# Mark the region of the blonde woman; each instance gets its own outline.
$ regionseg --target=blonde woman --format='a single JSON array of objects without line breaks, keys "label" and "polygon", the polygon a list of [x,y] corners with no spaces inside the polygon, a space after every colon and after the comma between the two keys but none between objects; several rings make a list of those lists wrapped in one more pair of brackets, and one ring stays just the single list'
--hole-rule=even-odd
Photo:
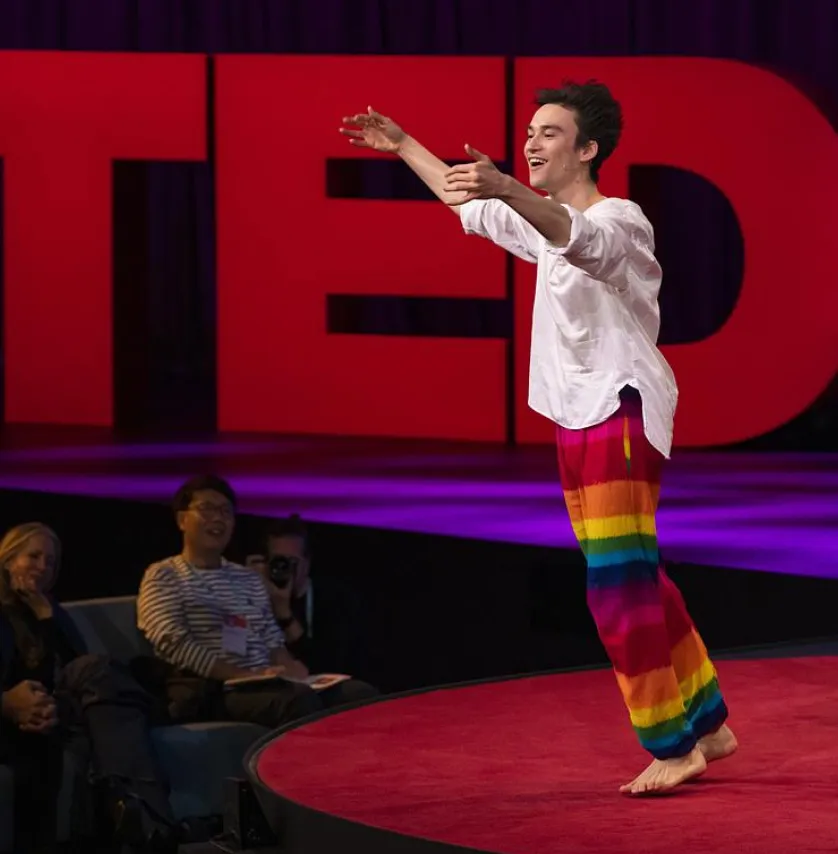
[{"label": "blonde woman", "polygon": [[49,595],[58,573],[61,549],[59,539],[51,529],[39,523],[26,523],[10,530],[0,542],[0,628],[2,632],[2,717],[0,721],[0,758],[12,767],[15,779],[15,851],[54,851],[56,831],[56,805],[62,777],[63,742],[58,725],[58,711],[55,694],[57,672],[78,655],[77,638],[64,611],[55,607]]},{"label": "blonde woman", "polygon": [[0,688],[2,692],[2,715],[0,719],[0,761],[12,766],[15,782],[15,851],[51,852],[56,850],[56,808],[63,775],[63,754],[72,736],[87,741],[93,772],[102,784],[98,790],[115,820],[107,834],[126,844],[166,843],[156,850],[177,850],[167,788],[159,779],[148,736],[150,698],[128,673],[104,656],[86,654],[84,644],[69,616],[51,594],[60,567],[61,543],[53,530],[36,521],[12,528],[0,541]]}]

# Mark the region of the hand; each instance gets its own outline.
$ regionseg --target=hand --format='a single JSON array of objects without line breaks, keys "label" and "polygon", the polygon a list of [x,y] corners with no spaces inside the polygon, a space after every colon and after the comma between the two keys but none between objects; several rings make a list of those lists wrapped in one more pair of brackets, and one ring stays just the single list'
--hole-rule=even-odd
[{"label": "hand", "polygon": [[24,732],[39,734],[45,734],[53,730],[58,725],[58,716],[57,707],[54,701],[52,703],[37,710],[33,719],[29,722],[25,724],[21,724],[19,728]]},{"label": "hand", "polygon": [[245,561],[245,566],[254,569],[259,572],[274,606],[279,611],[277,615],[281,620],[291,616],[290,602],[293,590],[293,584],[289,583],[286,587],[280,588],[271,581],[269,573],[267,559],[261,555],[249,555]]},{"label": "hand", "polygon": [[308,668],[299,660],[294,658],[286,653],[283,657],[287,663],[280,665],[274,665],[260,670],[259,672],[266,676],[273,675],[284,675],[291,678],[302,679],[306,678],[309,674]]},{"label": "hand", "polygon": [[20,592],[19,596],[30,608],[38,620],[50,619],[53,615],[53,608],[49,599],[43,593],[26,593]]},{"label": "hand", "polygon": [[284,668],[285,674],[291,678],[298,679],[306,679],[310,674],[308,669],[304,663],[295,659]]},{"label": "hand", "polygon": [[465,149],[466,153],[476,161],[473,163],[459,164],[452,167],[445,175],[446,184],[445,192],[453,194],[466,194],[455,199],[452,194],[452,200],[448,204],[454,206],[460,205],[475,199],[484,199],[495,198],[501,193],[508,177],[497,169],[489,157],[466,144]]},{"label": "hand", "polygon": [[397,153],[408,135],[389,118],[383,116],[373,110],[370,105],[366,114],[362,113],[342,118],[345,126],[350,124],[351,128],[344,127],[339,129],[340,133],[350,138],[348,142],[359,147],[367,147],[382,152]]},{"label": "hand", "polygon": [[255,569],[261,572],[267,571],[267,561],[264,555],[258,554],[247,555],[245,562],[245,566],[248,568]]},{"label": "hand", "polygon": [[270,666],[262,669],[258,671],[260,675],[267,676],[280,676],[286,673],[287,668],[284,666]]},{"label": "hand", "polygon": [[2,695],[2,711],[3,715],[18,725],[21,730],[28,732],[45,732],[52,728],[57,721],[57,712],[54,698],[49,694],[41,683],[30,680],[24,680]]},{"label": "hand", "polygon": [[38,619],[49,619],[52,615],[53,611],[51,602],[41,589],[41,580],[36,576],[30,573],[10,573],[10,586],[22,601],[26,603]]}]

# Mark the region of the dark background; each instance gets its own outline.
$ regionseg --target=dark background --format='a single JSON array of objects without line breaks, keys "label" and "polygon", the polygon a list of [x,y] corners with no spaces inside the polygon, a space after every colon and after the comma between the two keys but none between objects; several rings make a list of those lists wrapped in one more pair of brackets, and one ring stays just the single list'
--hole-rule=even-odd
[{"label": "dark background", "polygon": [[[517,56],[602,55],[683,55],[732,58],[767,67],[791,80],[815,100],[834,122],[838,102],[838,66],[833,49],[838,39],[838,4],[833,0],[703,0],[696,4],[665,0],[346,0],[0,0],[0,49],[297,53],[454,54]],[[210,431],[215,428],[215,282],[213,163],[117,164],[115,168],[115,355],[119,373],[130,378],[116,389],[117,427],[137,432]],[[645,168],[631,175],[631,194],[650,212],[666,277],[661,299],[663,344],[701,339],[721,326],[736,300],[742,269],[741,237],[726,199],[700,178],[677,170]],[[506,335],[512,326],[510,304],[446,312],[444,304],[391,298],[332,301],[325,321],[333,331],[412,334]],[[757,449],[838,450],[838,383],[833,385],[807,412],[777,431],[739,446]],[[335,194],[401,197],[422,193],[409,174],[394,173],[392,163],[356,167],[336,165],[328,185]],[[749,147],[758,143],[759,128],[719,127],[719,144],[729,146],[731,157],[747,158]],[[817,180],[817,164],[777,164],[793,180]],[[794,292],[794,262],[789,259],[789,291]],[[793,212],[793,199],[780,201]]]},{"label": "dark background", "polygon": [[[315,591],[315,635],[325,657],[323,669],[350,672],[390,692],[442,684],[573,667],[608,665],[607,659],[586,604],[584,561],[581,552],[327,524],[310,524]],[[0,490],[0,517],[6,527],[36,518],[58,530],[66,559],[54,591],[60,601],[136,594],[146,566],[181,550],[182,544],[169,507],[144,502]],[[733,650],[836,636],[836,580],[671,563],[666,568],[688,601],[690,612],[712,654]],[[238,517],[228,557],[241,562],[262,540],[267,520],[244,514]]]}]

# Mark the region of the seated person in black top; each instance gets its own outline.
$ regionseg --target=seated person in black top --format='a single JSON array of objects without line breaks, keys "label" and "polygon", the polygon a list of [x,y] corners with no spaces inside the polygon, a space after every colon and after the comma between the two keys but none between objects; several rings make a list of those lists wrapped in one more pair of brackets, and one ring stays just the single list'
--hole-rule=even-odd
[{"label": "seated person in black top", "polygon": [[363,644],[365,623],[360,598],[349,585],[331,576],[321,575],[313,582],[311,576],[311,552],[309,531],[301,517],[296,514],[289,517],[269,520],[267,527],[264,554],[249,555],[247,565],[259,571],[266,585],[275,617],[285,636],[287,648],[298,659],[304,662],[310,670],[359,674],[366,666]]},{"label": "seated person in black top", "polygon": [[175,828],[166,791],[152,757],[148,729],[149,698],[128,673],[116,670],[105,656],[85,655],[84,644],[67,613],[49,593],[58,575],[61,544],[53,531],[40,523],[28,523],[9,530],[0,543],[0,688],[2,692],[2,716],[0,720],[0,761],[12,767],[15,789],[14,852],[44,852],[56,850],[56,808],[63,777],[64,751],[69,745],[75,754],[92,762],[92,769],[101,785],[97,790],[114,821],[110,831],[125,844],[160,844],[159,850],[176,850]]}]

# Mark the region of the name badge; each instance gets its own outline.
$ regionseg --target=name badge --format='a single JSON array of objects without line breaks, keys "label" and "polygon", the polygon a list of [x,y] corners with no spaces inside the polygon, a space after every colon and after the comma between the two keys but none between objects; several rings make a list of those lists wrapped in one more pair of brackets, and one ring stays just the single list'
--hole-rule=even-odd
[{"label": "name badge", "polygon": [[224,652],[244,657],[247,653],[247,646],[248,626],[246,618],[236,615],[226,615],[223,617],[222,636],[222,648]]}]

